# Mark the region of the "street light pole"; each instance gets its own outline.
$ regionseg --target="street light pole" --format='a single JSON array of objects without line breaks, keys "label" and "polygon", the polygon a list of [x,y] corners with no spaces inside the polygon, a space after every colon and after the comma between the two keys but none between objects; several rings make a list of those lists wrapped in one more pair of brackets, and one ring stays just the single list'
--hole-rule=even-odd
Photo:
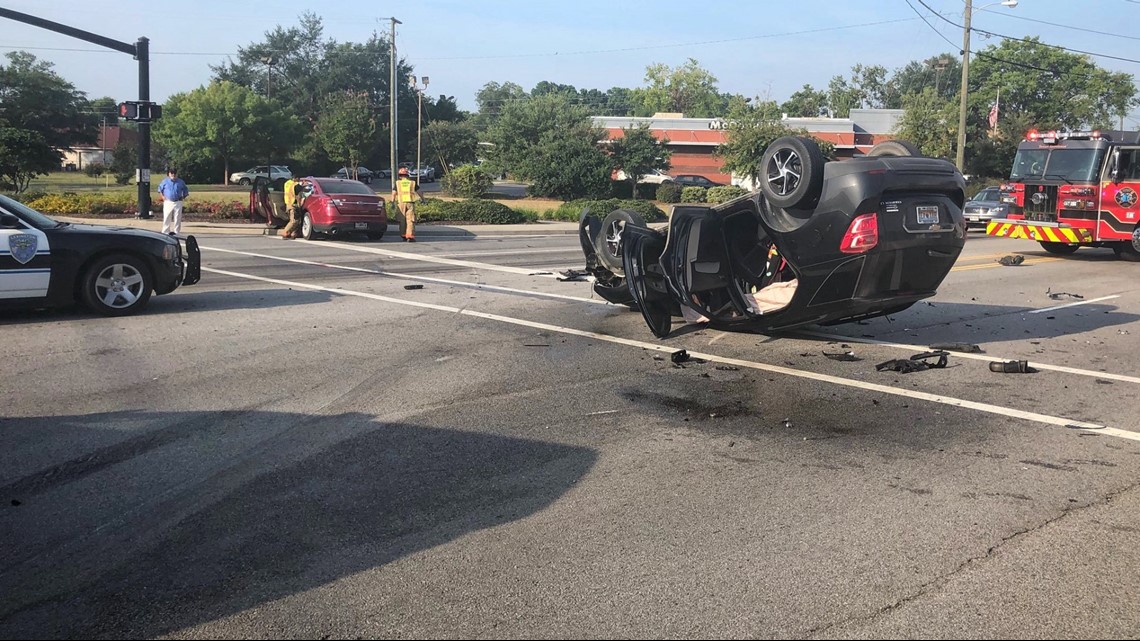
[{"label": "street light pole", "polygon": [[416,183],[418,188],[421,181],[421,176],[423,169],[421,163],[422,137],[422,117],[423,113],[422,106],[422,102],[423,90],[426,90],[429,82],[429,78],[425,76],[420,78],[423,84],[423,89],[418,86],[414,75],[411,76],[413,87],[417,93],[418,104],[417,109],[417,144],[416,167]]},{"label": "street light pole", "polygon": [[397,145],[398,141],[397,130],[397,98],[398,94],[397,75],[397,56],[395,36],[395,26],[402,23],[392,16],[391,20],[390,50],[390,82],[389,86],[390,92],[389,100],[390,106],[390,170],[391,174],[390,181],[394,192],[397,176]]},{"label": "street light pole", "polygon": [[[965,0],[962,59],[962,70],[960,96],[960,108],[958,128],[958,139],[956,155],[956,165],[959,171],[964,171],[964,156],[966,140],[966,125],[968,90],[971,21],[973,9],[971,0]],[[981,7],[981,9],[998,4],[1010,8],[1017,7],[1018,0],[1003,0]]]}]

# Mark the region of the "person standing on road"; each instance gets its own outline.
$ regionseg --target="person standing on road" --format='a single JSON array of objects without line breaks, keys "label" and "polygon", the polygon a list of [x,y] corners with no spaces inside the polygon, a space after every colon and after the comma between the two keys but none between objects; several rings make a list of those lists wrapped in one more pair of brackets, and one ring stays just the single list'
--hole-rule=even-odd
[{"label": "person standing on road", "polygon": [[395,183],[391,196],[400,213],[400,232],[405,242],[416,242],[414,231],[415,221],[415,201],[422,198],[418,184],[408,178],[409,173],[406,167],[400,167],[398,174],[399,178]]},{"label": "person standing on road", "polygon": [[163,220],[162,233],[176,236],[180,234],[184,200],[189,194],[188,188],[183,180],[177,176],[175,168],[168,168],[167,177],[162,180],[158,187],[158,192],[163,198]]},{"label": "person standing on road", "polygon": [[298,233],[304,213],[302,208],[304,198],[302,193],[303,183],[291,177],[284,184],[284,198],[285,208],[289,216],[289,221],[283,230],[282,239],[294,239],[298,237]]}]

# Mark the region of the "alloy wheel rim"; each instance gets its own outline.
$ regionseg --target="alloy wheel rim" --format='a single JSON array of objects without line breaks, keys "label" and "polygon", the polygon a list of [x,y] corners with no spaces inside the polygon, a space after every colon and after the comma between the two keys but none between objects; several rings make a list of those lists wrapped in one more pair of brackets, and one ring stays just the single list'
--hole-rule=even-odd
[{"label": "alloy wheel rim", "polygon": [[100,272],[95,281],[95,292],[97,297],[106,306],[115,309],[124,309],[130,307],[142,296],[144,283],[142,275],[133,265],[117,263],[106,267]]}]

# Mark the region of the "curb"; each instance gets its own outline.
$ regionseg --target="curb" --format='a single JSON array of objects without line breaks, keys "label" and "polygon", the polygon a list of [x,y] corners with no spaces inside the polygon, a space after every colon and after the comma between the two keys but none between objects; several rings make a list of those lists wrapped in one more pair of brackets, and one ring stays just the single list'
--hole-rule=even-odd
[{"label": "curb", "polygon": [[[577,235],[579,226],[575,223],[550,221],[530,224],[498,225],[442,225],[421,223],[416,226],[417,237],[452,238],[472,238],[480,236],[541,235]],[[258,223],[220,223],[183,221],[182,228],[184,233],[265,236],[279,236],[281,230]],[[74,216],[52,216],[57,220],[64,222],[140,228],[160,232],[162,224],[160,218],[145,219],[129,218],[86,218]],[[385,236],[394,237],[399,235],[399,225],[390,224]]]}]

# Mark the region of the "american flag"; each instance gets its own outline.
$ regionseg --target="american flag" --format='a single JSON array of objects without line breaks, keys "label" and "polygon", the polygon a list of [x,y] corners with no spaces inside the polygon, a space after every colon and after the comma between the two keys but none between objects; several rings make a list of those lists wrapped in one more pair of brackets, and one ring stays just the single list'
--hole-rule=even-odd
[{"label": "american flag", "polygon": [[999,106],[996,100],[989,113],[988,120],[989,125],[991,129],[995,128],[998,120],[998,116]]}]

